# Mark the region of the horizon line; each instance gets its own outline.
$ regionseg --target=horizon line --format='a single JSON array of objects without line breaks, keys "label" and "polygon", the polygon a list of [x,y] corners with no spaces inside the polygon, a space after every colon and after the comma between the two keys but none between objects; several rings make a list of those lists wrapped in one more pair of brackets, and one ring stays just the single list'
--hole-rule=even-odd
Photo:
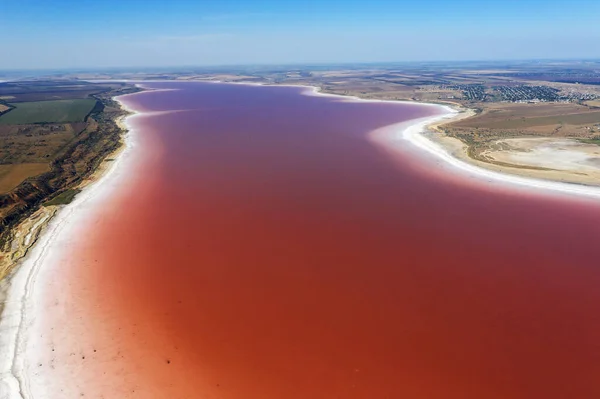
[{"label": "horizon line", "polygon": [[318,62],[258,63],[206,64],[173,65],[167,66],[113,66],[95,67],[91,66],[79,67],[66,67],[44,68],[29,67],[17,68],[6,68],[0,67],[0,72],[6,73],[10,72],[14,73],[19,72],[50,72],[73,71],[92,71],[96,72],[120,70],[162,70],[192,68],[196,69],[221,68],[236,68],[269,67],[330,66],[374,65],[433,64],[446,63],[450,64],[473,63],[528,62],[600,62],[600,58],[570,57],[572,58],[517,58],[481,59],[447,60],[442,59],[436,60],[382,61],[351,61],[329,62]]}]

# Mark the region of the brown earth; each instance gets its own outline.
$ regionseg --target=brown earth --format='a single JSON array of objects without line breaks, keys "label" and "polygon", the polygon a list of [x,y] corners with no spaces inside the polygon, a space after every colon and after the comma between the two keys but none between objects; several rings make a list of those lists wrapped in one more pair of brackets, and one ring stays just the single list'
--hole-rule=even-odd
[{"label": "brown earth", "polygon": [[479,104],[484,108],[483,112],[472,118],[457,122],[451,125],[456,128],[477,128],[504,129],[525,129],[539,126],[566,125],[591,125],[600,123],[600,112],[596,109],[572,103],[551,103],[529,104],[497,103],[491,103],[489,104]]},{"label": "brown earth", "polygon": [[13,189],[26,179],[29,177],[38,175],[49,170],[49,163],[24,163],[18,164],[0,165],[0,192],[7,192]]},{"label": "brown earth", "polygon": [[483,110],[473,117],[450,123],[443,126],[441,130],[450,136],[460,139],[468,146],[468,152],[470,156],[480,161],[489,162],[489,158],[480,155],[488,151],[500,139],[530,137],[544,137],[561,138],[570,137],[595,140],[600,136],[600,112],[595,108],[573,103],[512,104],[508,103],[491,103],[482,105]]},{"label": "brown earth", "polygon": [[19,125],[0,125],[0,163],[5,164],[34,163],[44,162],[48,163],[55,159],[59,154],[69,143],[77,138],[87,127],[89,123],[81,122],[83,123]]},{"label": "brown earth", "polygon": [[594,100],[592,101],[588,101],[585,103],[587,106],[594,107],[600,107],[600,100]]}]

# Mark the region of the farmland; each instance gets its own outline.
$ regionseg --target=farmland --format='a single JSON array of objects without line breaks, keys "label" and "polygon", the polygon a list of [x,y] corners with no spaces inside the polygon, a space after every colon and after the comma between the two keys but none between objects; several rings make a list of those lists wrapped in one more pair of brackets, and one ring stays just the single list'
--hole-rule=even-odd
[{"label": "farmland", "polygon": [[547,103],[533,104],[517,104],[496,103],[488,104],[486,109],[480,114],[472,118],[462,120],[449,125],[450,130],[468,130],[483,135],[487,130],[496,131],[511,131],[525,135],[533,135],[544,130],[546,135],[552,135],[560,132],[563,135],[582,136],[593,130],[600,122],[600,111],[596,108],[576,104],[564,103],[551,104]]},{"label": "farmland", "polygon": [[49,170],[49,163],[22,163],[24,164],[10,165],[0,165],[0,192],[6,192],[15,188],[24,180],[30,176],[38,175]]},{"label": "farmland", "polygon": [[87,116],[95,106],[97,102],[95,99],[73,99],[69,100],[40,101],[19,103],[13,104],[14,109],[0,116],[0,124],[9,125],[47,123],[83,122]]},{"label": "farmland", "polygon": [[0,164],[4,165],[8,164],[35,163],[49,162],[57,156],[59,151],[82,132],[86,127],[86,123],[68,123],[66,124],[28,125],[0,125]]},{"label": "farmland", "polygon": [[82,99],[89,98],[93,95],[101,93],[108,88],[104,85],[100,85],[79,81],[46,81],[42,80],[40,81],[21,81],[0,83],[0,100],[13,103],[21,102],[59,100],[72,99]]},{"label": "farmland", "polygon": [[[78,81],[71,82],[57,81],[21,81],[13,83],[0,83],[0,104],[14,108],[0,115],[0,264],[3,251],[9,249],[12,227],[36,210],[42,204],[62,193],[69,193],[91,173],[95,170],[105,157],[119,146],[121,130],[114,120],[123,113],[111,97],[139,90],[129,85],[121,83],[94,84]],[[55,203],[61,203],[66,200],[62,197]]]}]

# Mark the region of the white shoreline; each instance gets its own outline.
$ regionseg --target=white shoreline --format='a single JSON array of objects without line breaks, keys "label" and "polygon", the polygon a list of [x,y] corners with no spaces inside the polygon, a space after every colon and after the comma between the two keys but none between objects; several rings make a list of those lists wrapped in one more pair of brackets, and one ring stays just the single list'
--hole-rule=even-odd
[{"label": "white shoreline", "polygon": [[427,126],[431,125],[454,116],[457,112],[452,110],[452,113],[418,120],[413,124],[395,133],[391,140],[406,140],[423,151],[441,160],[458,171],[479,179],[481,183],[494,182],[503,183],[514,186],[511,188],[524,188],[537,190],[549,193],[558,193],[581,197],[585,197],[600,198],[600,187],[588,186],[581,184],[552,181],[520,176],[508,173],[498,172],[478,166],[462,160],[454,156],[445,148],[441,145],[426,137],[423,133],[427,131]]}]

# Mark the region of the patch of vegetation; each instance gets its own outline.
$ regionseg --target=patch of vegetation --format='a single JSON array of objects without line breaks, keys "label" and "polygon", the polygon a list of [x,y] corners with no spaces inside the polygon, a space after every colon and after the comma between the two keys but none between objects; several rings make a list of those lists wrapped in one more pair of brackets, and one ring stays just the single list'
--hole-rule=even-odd
[{"label": "patch of vegetation", "polygon": [[91,130],[95,127],[94,123],[76,122],[77,123],[57,124],[4,125],[0,125],[0,165],[30,163],[50,163],[56,158],[60,156],[61,152],[66,150],[70,142],[77,140],[78,136],[87,130]]},{"label": "patch of vegetation", "polygon": [[64,191],[52,199],[43,204],[44,206],[48,206],[65,205],[71,203],[77,194],[78,194],[82,191],[79,189],[69,189]]},{"label": "patch of vegetation", "polygon": [[50,123],[83,122],[98,103],[95,99],[76,99],[74,100],[62,100],[48,101],[28,102],[12,104],[15,108],[7,112],[0,117],[0,124],[8,125],[27,124]]},{"label": "patch of vegetation", "polygon": [[596,137],[585,139],[578,139],[580,142],[588,144],[600,145],[600,136],[596,136]]}]

